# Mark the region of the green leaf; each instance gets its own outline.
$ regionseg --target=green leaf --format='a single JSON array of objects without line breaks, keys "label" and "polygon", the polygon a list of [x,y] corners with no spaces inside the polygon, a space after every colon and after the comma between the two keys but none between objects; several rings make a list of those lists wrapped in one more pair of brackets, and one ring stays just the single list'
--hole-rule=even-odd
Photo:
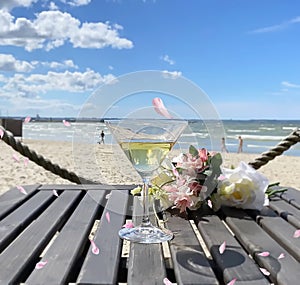
[{"label": "green leaf", "polygon": [[152,184],[158,186],[158,187],[162,187],[164,185],[174,181],[174,178],[166,173],[164,172],[163,172],[158,175],[159,176],[154,177],[151,181]]},{"label": "green leaf", "polygon": [[189,153],[194,157],[198,155],[200,153],[198,151],[194,146],[190,145],[189,149]]}]

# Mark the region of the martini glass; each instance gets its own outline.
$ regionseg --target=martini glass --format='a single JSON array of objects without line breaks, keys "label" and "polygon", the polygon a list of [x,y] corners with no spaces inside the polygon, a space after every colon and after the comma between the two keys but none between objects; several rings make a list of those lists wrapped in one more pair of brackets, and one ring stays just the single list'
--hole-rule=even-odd
[{"label": "martini glass", "polygon": [[122,120],[106,120],[105,123],[132,164],[135,169],[142,178],[143,182],[142,201],[143,212],[141,224],[133,228],[124,228],[119,231],[119,236],[124,239],[134,242],[147,244],[164,242],[173,239],[173,233],[166,229],[162,229],[155,226],[150,222],[149,213],[149,200],[148,191],[150,178],[159,167],[180,136],[187,125],[187,121],[166,119],[124,119]]}]

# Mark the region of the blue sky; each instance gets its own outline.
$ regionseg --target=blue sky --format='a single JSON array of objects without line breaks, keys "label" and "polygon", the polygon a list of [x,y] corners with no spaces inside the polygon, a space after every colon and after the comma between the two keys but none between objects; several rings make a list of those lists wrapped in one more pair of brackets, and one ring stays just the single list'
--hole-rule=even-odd
[{"label": "blue sky", "polygon": [[[200,87],[207,94],[221,119],[299,119],[300,89],[300,0],[127,0],[0,0],[0,115],[5,116],[52,116],[72,116],[76,117],[93,92],[111,80],[129,73],[147,70],[156,70],[177,78],[185,78]],[[187,95],[192,103],[194,94]]]}]

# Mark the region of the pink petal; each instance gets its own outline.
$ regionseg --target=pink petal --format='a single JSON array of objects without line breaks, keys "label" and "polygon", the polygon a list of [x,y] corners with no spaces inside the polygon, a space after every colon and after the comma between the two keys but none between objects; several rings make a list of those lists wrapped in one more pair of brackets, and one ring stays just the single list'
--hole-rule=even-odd
[{"label": "pink petal", "polygon": [[128,221],[127,223],[122,226],[122,227],[127,228],[134,228],[134,224],[132,222]]},{"label": "pink petal", "polygon": [[22,194],[27,195],[27,193],[25,189],[21,186],[16,186],[17,188]]},{"label": "pink petal", "polygon": [[4,132],[1,128],[0,130],[0,138],[2,139],[4,135]]},{"label": "pink petal", "polygon": [[66,127],[70,127],[71,125],[71,123],[65,120],[62,121],[63,123]]},{"label": "pink petal", "polygon": [[257,255],[261,256],[266,257],[270,255],[270,253],[266,251],[264,252],[262,252]]},{"label": "pink petal", "polygon": [[47,261],[43,261],[45,262],[41,261],[39,262],[35,265],[35,269],[42,269],[47,263]]},{"label": "pink petal", "polygon": [[208,200],[207,203],[210,208],[214,207],[213,206],[211,200]]},{"label": "pink petal", "polygon": [[92,247],[92,253],[96,255],[100,254],[99,253],[99,249],[96,245],[94,241],[90,239],[90,240]]},{"label": "pink petal", "polygon": [[156,112],[161,115],[169,119],[173,118],[172,117],[169,113],[165,107],[163,102],[161,98],[160,98],[157,97],[152,100],[152,103]]},{"label": "pink petal", "polygon": [[110,216],[109,212],[106,212],[105,217],[106,215],[106,220],[107,220],[109,224],[110,222]]},{"label": "pink petal", "polygon": [[232,285],[236,282],[237,278],[232,279],[229,283],[225,284],[227,285]]},{"label": "pink petal", "polygon": [[224,180],[227,178],[222,174],[221,173],[217,179],[220,181]]},{"label": "pink petal", "polygon": [[220,245],[219,250],[220,254],[223,254],[226,248],[226,242],[225,241]]},{"label": "pink petal", "polygon": [[53,190],[53,195],[57,196],[58,197],[59,196],[56,190]]},{"label": "pink petal", "polygon": [[299,229],[295,231],[293,235],[294,238],[299,238],[300,236],[300,229]]},{"label": "pink petal", "polygon": [[171,285],[174,284],[170,282],[168,278],[164,278],[163,281],[164,285]]},{"label": "pink petal", "polygon": [[283,253],[281,253],[278,257],[277,259],[281,259],[285,257],[285,254]]},{"label": "pink petal", "polygon": [[24,119],[24,123],[26,123],[30,122],[31,118],[32,117],[28,116]]},{"label": "pink petal", "polygon": [[260,268],[261,271],[264,275],[269,276],[270,274],[270,272],[264,268]]},{"label": "pink petal", "polygon": [[29,161],[29,158],[25,157],[24,160],[24,165],[27,166]]},{"label": "pink petal", "polygon": [[15,154],[13,154],[12,157],[16,162],[20,162],[20,161],[19,157]]}]

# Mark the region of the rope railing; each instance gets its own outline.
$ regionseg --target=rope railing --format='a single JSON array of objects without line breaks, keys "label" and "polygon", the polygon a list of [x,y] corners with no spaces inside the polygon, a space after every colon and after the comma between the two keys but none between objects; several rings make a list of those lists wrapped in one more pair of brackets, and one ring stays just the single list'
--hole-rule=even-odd
[{"label": "rope railing", "polygon": [[299,142],[300,142],[300,128],[296,128],[290,135],[285,138],[278,144],[276,146],[265,152],[264,152],[252,162],[249,162],[249,166],[250,164],[254,169],[258,169],[263,166],[265,165],[276,157],[280,155],[287,150],[292,146]]},{"label": "rope railing", "polygon": [[0,125],[0,128],[3,132],[2,142],[3,141],[21,154],[45,169],[57,175],[74,183],[79,184],[96,184],[97,182],[90,180],[84,178],[77,175],[73,172],[71,172],[66,169],[61,167],[57,164],[52,163],[50,160],[45,158],[29,148],[29,147],[18,140],[15,139],[14,136],[7,131]]},{"label": "rope railing", "polygon": [[[45,169],[57,175],[74,183],[81,184],[97,184],[97,182],[90,180],[84,178],[77,175],[73,172],[68,171],[67,169],[63,168],[40,155],[21,142],[16,140],[13,135],[0,126],[0,128],[3,132],[2,140],[13,148],[21,154]],[[280,155],[294,145],[300,141],[300,129],[297,128],[288,136],[273,148],[272,148],[266,152],[264,152],[252,162],[247,163],[255,169],[259,169],[261,167],[265,165],[271,160]]]}]

